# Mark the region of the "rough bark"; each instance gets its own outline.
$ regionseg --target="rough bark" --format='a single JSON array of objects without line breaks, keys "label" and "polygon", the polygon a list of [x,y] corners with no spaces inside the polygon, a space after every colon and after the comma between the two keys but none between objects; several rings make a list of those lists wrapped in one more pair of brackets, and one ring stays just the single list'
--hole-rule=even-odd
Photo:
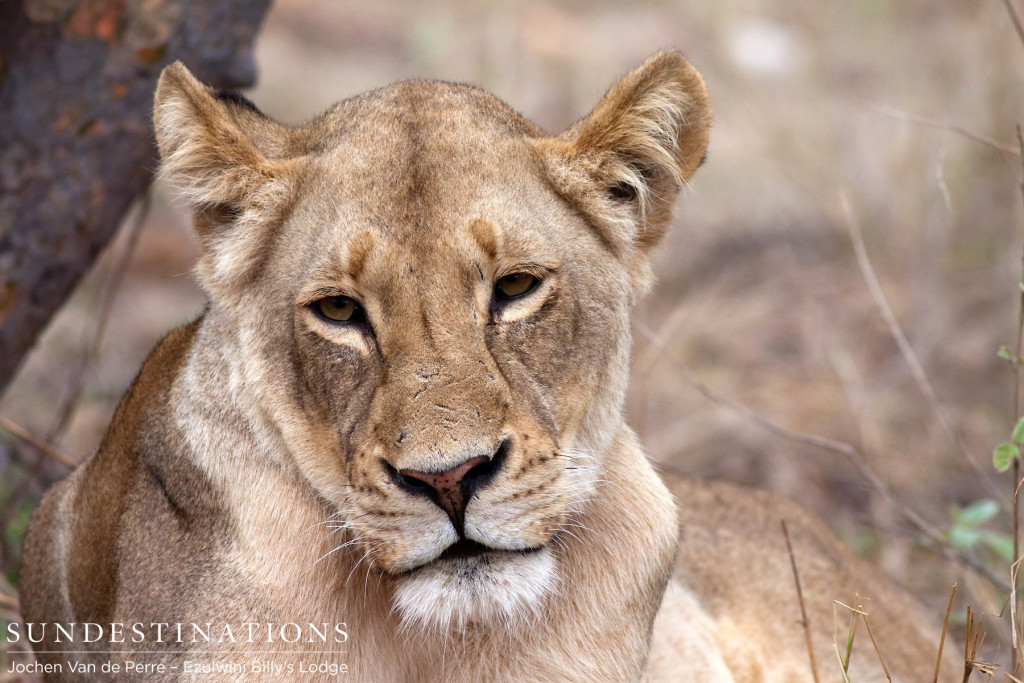
[{"label": "rough bark", "polygon": [[248,86],[255,80],[252,42],[271,0],[0,0],[0,391],[8,383],[38,335],[112,236],[130,204],[147,186],[157,165],[150,120],[152,96],[159,73],[166,64],[180,58],[201,80],[221,88]]}]

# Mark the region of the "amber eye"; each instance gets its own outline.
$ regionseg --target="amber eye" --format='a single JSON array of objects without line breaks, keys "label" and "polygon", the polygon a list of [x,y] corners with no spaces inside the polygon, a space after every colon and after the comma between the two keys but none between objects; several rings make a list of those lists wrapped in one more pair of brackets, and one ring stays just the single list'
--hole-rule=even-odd
[{"label": "amber eye", "polygon": [[513,273],[500,278],[495,285],[495,290],[496,298],[501,299],[511,299],[523,296],[534,290],[540,281],[538,277],[525,273]]},{"label": "amber eye", "polygon": [[313,309],[323,317],[331,321],[343,323],[359,322],[364,316],[362,307],[353,299],[343,296],[333,296],[320,299],[313,303]]}]

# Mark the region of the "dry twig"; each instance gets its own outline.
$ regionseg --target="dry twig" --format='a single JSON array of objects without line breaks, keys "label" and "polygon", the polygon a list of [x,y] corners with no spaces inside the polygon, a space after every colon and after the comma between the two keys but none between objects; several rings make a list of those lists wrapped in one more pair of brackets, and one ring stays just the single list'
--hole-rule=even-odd
[{"label": "dry twig", "polygon": [[860,226],[854,215],[848,198],[844,192],[840,197],[841,206],[854,249],[857,262],[870,294],[913,377],[919,389],[938,418],[942,430],[964,460],[978,474],[982,481],[991,484],[989,471],[984,469],[972,458],[963,442],[957,434],[947,411],[940,401],[920,361],[909,342],[886,298],[868,255]]},{"label": "dry twig", "polygon": [[57,450],[57,449],[45,441],[36,437],[18,425],[5,418],[0,418],[0,428],[21,440],[29,444],[47,456],[70,468],[74,468],[78,465],[73,459]]},{"label": "dry twig", "polygon": [[872,633],[867,613],[862,611],[861,615],[873,647],[886,678],[889,683],[892,683],[892,677],[886,665],[880,649]]},{"label": "dry twig", "polygon": [[[56,443],[65,432],[70,423],[81,397],[87,369],[98,353],[117,293],[121,286],[142,227],[149,212],[151,195],[149,189],[142,194],[135,213],[125,224],[122,230],[126,233],[124,246],[117,254],[104,287],[100,306],[90,335],[74,364],[68,388],[63,399],[54,411],[57,418],[42,438],[33,437],[24,430],[6,421],[0,422],[0,426],[33,445],[43,452],[67,466],[73,468],[78,464],[74,460],[62,454],[50,444]],[[6,529],[14,515],[34,490],[34,485],[19,487],[6,503],[0,515],[0,529]],[[44,459],[38,458],[27,467],[24,480],[30,483],[38,482],[43,471]],[[0,539],[0,549],[7,554],[6,542]]]},{"label": "dry twig", "polygon": [[1024,26],[1023,26],[1019,15],[1010,0],[1003,0],[1005,6],[1009,14],[1018,35],[1024,44]]},{"label": "dry twig", "polygon": [[801,625],[803,627],[813,680],[818,683],[819,679],[817,670],[809,619],[807,615],[796,562],[786,522],[782,519],[781,526],[785,539],[795,583],[801,614]]},{"label": "dry twig", "polygon": [[[1013,656],[1011,662],[1013,665],[1013,671],[1018,671],[1024,669],[1024,662],[1021,661],[1021,648],[1019,647],[1020,635],[1018,612],[1018,605],[1015,599],[1015,590],[1011,589],[1010,596],[1011,643]],[[1019,556],[1011,566],[1011,587],[1017,586],[1017,577],[1021,562],[1024,558]]]},{"label": "dry twig", "polygon": [[684,377],[704,398],[733,412],[770,433],[787,440],[823,449],[846,457],[868,483],[877,492],[912,525],[934,543],[939,552],[946,558],[969,568],[985,578],[998,588],[1009,593],[1010,587],[1008,582],[972,556],[952,547],[941,531],[927,521],[924,517],[895,494],[867,463],[861,453],[850,444],[822,436],[795,432],[748,408],[725,397],[710,388],[691,368],[645,325],[635,321],[636,330],[659,350],[661,354],[668,358]]},{"label": "dry twig", "polygon": [[112,265],[110,274],[103,292],[101,306],[88,341],[84,346],[76,361],[67,390],[61,403],[55,411],[57,418],[47,434],[47,441],[55,442],[64,434],[70,422],[81,396],[88,367],[96,357],[103,339],[117,293],[121,286],[140,234],[151,207],[151,191],[147,189],[140,198],[135,214],[127,223],[124,229],[127,234],[125,244]]},{"label": "dry twig", "polygon": [[20,611],[20,606],[17,598],[0,593],[0,607],[15,611]]},{"label": "dry twig", "polygon": [[[1014,484],[1013,499],[1013,556],[1016,561],[1011,571],[1011,585],[1010,596],[1014,635],[1012,642],[1014,660],[1019,667],[1021,662],[1020,643],[1016,634],[1017,592],[1017,568],[1020,561],[1019,536],[1019,494],[1021,486],[1021,458],[1013,458],[1013,480]],[[1015,355],[1012,362],[1014,381],[1013,418],[1015,422],[1020,418],[1020,379],[1021,357],[1024,352],[1024,275],[1022,275],[1019,298],[1016,346]],[[1020,124],[1016,129],[1019,148],[1021,153],[1022,166],[1019,184],[1022,199],[1024,203],[1024,138]],[[1019,32],[1020,22],[1012,6],[1007,1],[1007,7]],[[1024,251],[1022,251],[1022,274],[1024,274]]]},{"label": "dry twig", "polygon": [[958,125],[944,123],[940,121],[919,115],[898,111],[878,106],[872,106],[874,110],[888,117],[919,124],[954,133],[995,150],[1006,156],[1019,156],[1020,152],[1017,148],[1002,143]]}]

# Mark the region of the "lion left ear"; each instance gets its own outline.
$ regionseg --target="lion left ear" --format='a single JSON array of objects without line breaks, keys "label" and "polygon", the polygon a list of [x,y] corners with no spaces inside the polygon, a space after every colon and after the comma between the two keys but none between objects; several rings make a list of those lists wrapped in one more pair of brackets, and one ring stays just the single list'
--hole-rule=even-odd
[{"label": "lion left ear", "polygon": [[244,284],[261,261],[273,235],[273,230],[291,192],[296,165],[293,152],[288,147],[290,131],[258,112],[253,105],[239,95],[215,91],[199,82],[180,61],[163,69],[154,99],[154,126],[162,163],[161,175],[172,183],[191,205],[194,228],[204,251],[198,265],[200,281],[214,297],[222,297],[237,285]]},{"label": "lion left ear", "polygon": [[673,205],[682,184],[688,181],[704,158],[712,120],[706,89],[698,71],[677,51],[656,55],[614,85],[590,114],[557,137],[537,141],[547,159],[550,175],[562,195],[590,218],[606,243],[619,252],[634,246],[645,252],[663,237],[671,220]]}]

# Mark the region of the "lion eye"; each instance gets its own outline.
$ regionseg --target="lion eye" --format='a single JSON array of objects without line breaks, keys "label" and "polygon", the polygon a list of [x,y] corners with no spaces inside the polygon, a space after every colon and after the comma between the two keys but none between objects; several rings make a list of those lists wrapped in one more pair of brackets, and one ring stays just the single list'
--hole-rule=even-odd
[{"label": "lion eye", "polygon": [[363,309],[355,300],[344,296],[333,296],[317,300],[313,305],[314,310],[323,317],[331,321],[345,323],[355,322],[363,318]]},{"label": "lion eye", "polygon": [[495,294],[498,299],[511,299],[523,296],[534,290],[540,281],[538,277],[525,273],[513,273],[500,278],[495,285]]}]

